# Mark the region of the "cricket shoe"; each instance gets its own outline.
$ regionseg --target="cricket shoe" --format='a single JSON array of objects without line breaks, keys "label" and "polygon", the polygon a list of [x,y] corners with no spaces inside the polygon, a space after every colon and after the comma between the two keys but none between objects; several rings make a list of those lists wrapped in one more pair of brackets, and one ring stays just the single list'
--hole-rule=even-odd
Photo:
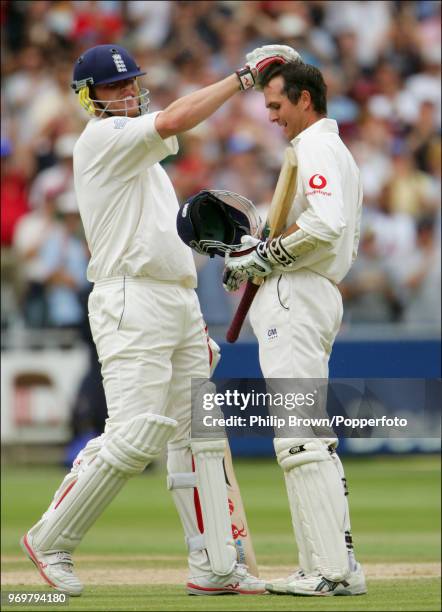
[{"label": "cricket shoe", "polygon": [[305,575],[303,571],[300,570],[283,581],[279,580],[266,584],[266,588],[270,593],[285,594],[289,594],[303,596],[353,596],[367,594],[367,589],[364,572],[360,564],[358,563],[355,570],[351,572],[345,580],[337,582],[329,580],[318,574]]},{"label": "cricket shoe", "polygon": [[276,579],[271,582],[266,583],[266,590],[271,593],[278,594],[288,594],[289,592],[287,589],[289,583],[294,581],[305,577],[305,572],[301,569],[297,570],[297,571],[286,578]]},{"label": "cricket shoe", "polygon": [[73,572],[73,563],[71,554],[69,552],[61,551],[50,553],[43,553],[34,547],[32,537],[29,532],[21,538],[20,544],[24,552],[35,565],[43,579],[47,583],[58,591],[74,596],[80,596],[83,590],[83,586]]},{"label": "cricket shoe", "polygon": [[231,594],[254,595],[264,594],[266,591],[265,582],[249,574],[246,566],[241,564],[236,564],[234,571],[229,576],[219,576],[212,573],[190,578],[187,587],[188,594],[193,595],[218,595]]}]

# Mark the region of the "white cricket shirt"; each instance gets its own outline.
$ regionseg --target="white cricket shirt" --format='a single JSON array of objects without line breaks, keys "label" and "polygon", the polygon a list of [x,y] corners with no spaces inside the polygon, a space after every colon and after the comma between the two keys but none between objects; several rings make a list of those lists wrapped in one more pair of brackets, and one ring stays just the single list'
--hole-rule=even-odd
[{"label": "white cricket shirt", "polygon": [[178,144],[176,136],[163,140],[155,129],[154,123],[157,112],[133,118],[125,117],[114,117],[90,120],[75,146],[73,159],[75,188],[80,212],[91,256],[87,276],[92,282],[116,276],[145,277],[168,281],[175,281],[187,287],[196,287],[196,272],[191,250],[180,239],[176,230],[176,218],[179,206],[171,181],[158,162],[171,154],[177,154]]},{"label": "white cricket shirt", "polygon": [[303,268],[307,268],[338,283],[344,278],[356,257],[360,233],[360,223],[362,207],[362,188],[359,170],[351,154],[340,138],[337,124],[335,120],[325,118],[318,121],[303,131],[291,141],[298,159],[298,183],[293,205],[288,217],[286,228],[295,223],[306,232],[320,239],[331,243],[330,247],[319,247],[289,267],[291,271]]}]

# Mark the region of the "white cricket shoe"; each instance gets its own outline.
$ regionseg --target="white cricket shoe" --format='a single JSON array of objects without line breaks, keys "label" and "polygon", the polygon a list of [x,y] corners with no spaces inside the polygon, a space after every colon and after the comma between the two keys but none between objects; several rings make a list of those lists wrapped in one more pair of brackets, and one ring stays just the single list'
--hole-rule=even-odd
[{"label": "white cricket shoe", "polygon": [[187,590],[189,595],[218,595],[231,594],[254,595],[264,594],[266,591],[265,582],[249,574],[246,566],[241,564],[236,564],[235,569],[229,576],[225,577],[218,576],[212,573],[190,578],[187,584]]},{"label": "white cricket shoe", "polygon": [[35,565],[43,579],[51,586],[57,590],[73,596],[80,596],[83,590],[83,586],[73,572],[73,563],[71,554],[69,552],[61,551],[46,554],[37,550],[33,545],[33,539],[29,532],[21,538],[20,544],[24,552]]},{"label": "white cricket shoe", "polygon": [[360,564],[358,562],[356,569],[350,573],[348,579],[338,582],[333,582],[319,575],[306,575],[300,570],[283,581],[279,580],[266,584],[266,589],[272,593],[297,595],[302,596],[352,596],[361,595],[367,593],[367,589],[364,572]]},{"label": "white cricket shoe", "polygon": [[272,593],[279,594],[288,594],[287,585],[295,580],[297,580],[305,577],[305,573],[301,568],[286,578],[276,579],[271,582],[266,583],[266,590]]}]

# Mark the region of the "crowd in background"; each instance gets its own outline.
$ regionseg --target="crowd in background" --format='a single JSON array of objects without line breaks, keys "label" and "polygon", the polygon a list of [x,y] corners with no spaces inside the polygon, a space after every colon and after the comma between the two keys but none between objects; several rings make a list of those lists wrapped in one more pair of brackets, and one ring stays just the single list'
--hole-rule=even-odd
[{"label": "crowd in background", "polygon": [[[144,83],[150,90],[152,111],[160,109],[179,97],[230,74],[245,63],[245,54],[257,46],[273,43],[291,44],[307,62],[322,69],[328,88],[328,116],[338,121],[340,132],[361,170],[364,192],[364,210],[358,259],[340,288],[345,302],[345,324],[400,322],[437,328],[440,324],[440,167],[441,163],[440,2],[328,1],[64,1],[5,1],[1,3],[2,52],[1,229],[2,265],[2,327],[84,329],[87,296],[91,288],[86,278],[88,255],[73,189],[72,149],[88,118],[69,86],[74,60],[91,45],[115,42],[128,48],[147,72]],[[264,215],[270,201],[286,143],[279,128],[269,122],[261,93],[250,91],[236,96],[202,125],[180,136],[180,153],[163,161],[181,202],[203,188],[229,189],[250,198]],[[222,260],[198,257],[199,295],[208,325],[226,326],[241,294],[227,295],[221,285]]]}]

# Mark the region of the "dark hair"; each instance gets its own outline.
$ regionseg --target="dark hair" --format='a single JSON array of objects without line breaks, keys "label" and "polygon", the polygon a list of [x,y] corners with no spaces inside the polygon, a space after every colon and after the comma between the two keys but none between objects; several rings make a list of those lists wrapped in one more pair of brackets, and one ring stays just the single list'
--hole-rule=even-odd
[{"label": "dark hair", "polygon": [[259,84],[261,88],[267,86],[272,79],[278,76],[282,77],[284,81],[283,91],[287,96],[290,101],[294,104],[298,102],[302,91],[306,90],[310,93],[314,110],[319,114],[323,115],[327,115],[327,87],[323,78],[321,71],[312,65],[297,61],[284,64],[272,64],[263,71],[259,78]]}]

